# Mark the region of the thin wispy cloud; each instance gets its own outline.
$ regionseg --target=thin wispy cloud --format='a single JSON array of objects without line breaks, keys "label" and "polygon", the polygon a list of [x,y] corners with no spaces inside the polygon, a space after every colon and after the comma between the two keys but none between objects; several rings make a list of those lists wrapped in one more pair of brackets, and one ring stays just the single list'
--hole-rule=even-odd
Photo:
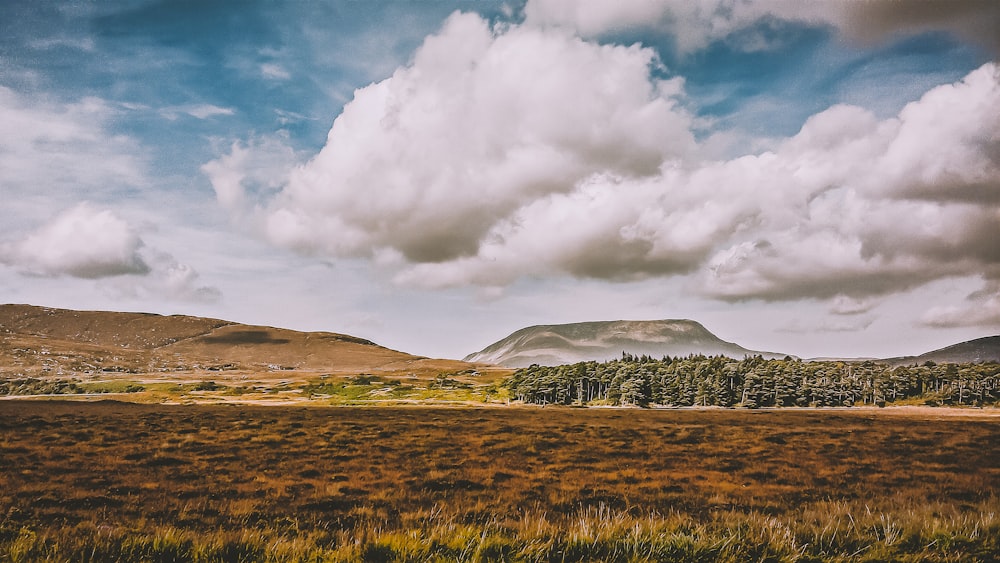
[{"label": "thin wispy cloud", "polygon": [[191,104],[187,105],[166,107],[159,110],[160,115],[169,120],[175,120],[184,115],[200,119],[207,119],[218,116],[230,116],[235,113],[234,109],[221,107],[210,104]]},{"label": "thin wispy cloud", "polygon": [[265,78],[275,80],[287,80],[291,78],[291,74],[280,65],[272,63],[264,63],[260,65],[261,73]]},{"label": "thin wispy cloud", "polygon": [[[0,119],[4,133],[0,137],[0,171],[5,191],[10,197],[49,191],[56,193],[75,191],[85,194],[92,189],[101,190],[111,186],[147,184],[145,150],[135,138],[113,132],[108,126],[118,114],[114,105],[98,97],[78,97],[68,102],[23,94],[0,85]],[[6,205],[17,203],[9,200]]]}]

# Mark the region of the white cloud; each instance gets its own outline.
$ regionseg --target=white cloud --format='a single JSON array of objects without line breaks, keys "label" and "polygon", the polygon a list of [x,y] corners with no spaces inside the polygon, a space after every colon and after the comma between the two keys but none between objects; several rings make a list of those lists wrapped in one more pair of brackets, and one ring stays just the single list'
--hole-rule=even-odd
[{"label": "white cloud", "polygon": [[919,322],[925,326],[936,328],[983,327],[1000,328],[1000,282],[992,281],[986,283],[983,288],[969,295],[961,305],[949,305],[932,307],[923,314]]},{"label": "white cloud", "polygon": [[65,275],[82,278],[97,278],[130,274],[145,274],[149,272],[149,267],[138,254],[143,242],[128,223],[110,211],[97,208],[84,202],[58,215],[49,222],[20,240],[0,245],[0,261],[13,266],[31,275],[50,276]]},{"label": "white cloud", "polygon": [[699,146],[692,131],[698,124],[684,109],[683,80],[657,81],[649,69],[658,62],[650,49],[589,43],[558,27],[529,24],[492,29],[478,15],[456,14],[389,78],[359,90],[337,118],[319,155],[286,173],[296,159],[288,147],[259,140],[234,144],[229,153],[203,166],[222,205],[245,217],[251,214],[272,242],[310,254],[366,258],[394,272],[397,283],[425,287],[475,285],[493,292],[524,278],[565,276],[623,281],[684,275],[693,294],[731,301],[830,299],[833,315],[859,315],[874,307],[875,298],[953,276],[1000,277],[1000,252],[995,242],[1000,225],[1000,73],[996,64],[986,64],[956,83],[935,87],[888,120],[856,106],[838,105],[810,117],[793,138],[771,140],[772,151],[712,161],[705,154],[720,154],[712,139]]},{"label": "white cloud", "polygon": [[[276,135],[256,137],[245,143],[235,142],[231,145],[229,153],[202,165],[201,170],[209,179],[215,191],[217,200],[221,206],[239,217],[247,215],[252,209],[252,202],[268,196],[282,187],[287,180],[290,172],[300,159],[287,143],[288,138],[280,133]],[[248,194],[253,197],[248,199]]]},{"label": "white cloud", "polygon": [[58,36],[31,40],[28,45],[33,49],[46,50],[65,48],[74,49],[86,52],[93,52],[97,49],[94,39],[90,37],[84,37]]},{"label": "white cloud", "polygon": [[[694,272],[692,291],[725,300],[762,299],[838,298],[832,309],[839,314],[858,314],[873,306],[871,297],[909,289],[940,278],[1000,271],[1000,254],[994,241],[1000,229],[1000,190],[995,131],[1000,130],[1000,86],[995,65],[986,65],[959,83],[933,89],[895,118],[881,121],[858,107],[836,106],[809,119],[797,135],[783,142],[775,151],[718,162],[689,161],[664,165],[658,174],[640,178],[597,174],[575,184],[571,191],[537,197],[491,227],[475,254],[441,262],[423,261],[402,270],[397,279],[404,283],[438,287],[473,283],[485,286],[508,284],[522,276],[571,274],[575,276],[620,280]],[[964,116],[950,121],[940,113],[951,106]]]},{"label": "white cloud", "polygon": [[277,117],[277,122],[283,126],[308,121],[316,121],[317,118],[308,116],[300,113],[277,108],[273,111]]},{"label": "white cloud", "polygon": [[864,331],[873,324],[875,318],[867,317],[860,318],[823,320],[817,322],[812,321],[804,322],[797,319],[775,330],[779,332],[802,333],[837,333],[860,332]]},{"label": "white cloud", "polygon": [[[171,300],[192,300],[218,299],[218,290],[196,286],[194,270],[144,243],[138,228],[101,202],[120,198],[123,191],[151,186],[146,169],[147,152],[132,138],[111,131],[119,109],[99,98],[84,98],[76,102],[60,103],[43,96],[28,96],[0,86],[0,186],[4,199],[0,212],[0,262],[16,280],[25,277],[50,278],[61,284],[74,284],[73,279],[96,280],[98,285],[143,286],[148,295]],[[201,119],[228,113],[232,110],[205,105],[174,108]],[[77,203],[85,199],[96,203]]]},{"label": "white cloud", "polygon": [[[709,294],[730,299],[750,298],[785,299],[798,297],[869,296],[905,289],[947,276],[994,274],[1000,269],[1000,256],[995,241],[1000,228],[1000,146],[996,132],[1000,130],[1000,71],[995,64],[986,64],[955,84],[937,87],[903,109],[898,118],[879,122],[856,108],[835,107],[810,119],[799,134],[768,157],[776,164],[761,175],[768,183],[785,187],[790,197],[761,208],[760,226],[743,237],[728,241],[711,258],[704,285]],[[756,194],[776,193],[782,190],[758,185]]]},{"label": "white cloud", "polygon": [[[554,26],[570,28],[585,37],[597,38],[611,33],[640,30],[653,30],[672,36],[678,50],[686,53],[700,50],[713,41],[720,40],[767,18],[803,21],[815,24],[823,24],[837,17],[838,13],[834,3],[775,0],[742,1],[720,0],[623,0],[616,2],[597,0],[530,0],[525,7],[526,24],[546,27]],[[740,38],[743,49],[757,50],[770,48],[769,41],[761,35],[745,34]]]},{"label": "white cloud", "polygon": [[272,63],[262,63],[260,66],[260,71],[262,76],[267,79],[274,80],[287,80],[291,78],[291,75],[285,68],[278,64]]},{"label": "white cloud", "polygon": [[178,119],[181,115],[185,115],[202,120],[217,116],[223,116],[234,115],[234,109],[221,107],[210,104],[187,104],[189,105],[172,106],[166,107],[159,110],[160,115],[167,119],[172,121]]},{"label": "white cloud", "polygon": [[83,202],[57,215],[35,230],[16,240],[0,243],[0,263],[19,271],[22,275],[57,278],[64,277],[101,280],[104,287],[113,288],[114,293],[125,296],[146,296],[179,301],[213,301],[219,299],[221,295],[218,289],[196,285],[198,274],[190,266],[180,263],[169,254],[146,246],[136,230],[124,219],[112,211]]},{"label": "white cloud", "polygon": [[[439,34],[427,38],[409,67],[398,69],[391,78],[358,91],[331,128],[326,147],[310,162],[294,171],[281,195],[268,208],[268,232],[273,241],[306,251],[345,256],[371,256],[391,250],[414,262],[441,262],[475,255],[494,226],[514,220],[520,209],[542,199],[572,193],[577,183],[598,172],[630,177],[656,174],[661,162],[687,155],[694,147],[689,117],[677,104],[680,82],[651,82],[648,68],[654,63],[654,52],[636,47],[598,46],[565,34],[516,27],[497,34],[478,15],[452,15]],[[221,182],[215,182],[217,191],[228,192]]]},{"label": "white cloud", "polygon": [[0,174],[5,194],[32,196],[45,193],[77,194],[125,186],[146,185],[144,153],[133,139],[107,131],[115,112],[111,106],[99,98],[86,98],[74,103],[63,104],[21,94],[0,85],[0,165]]},{"label": "white cloud", "polygon": [[852,316],[867,313],[876,307],[878,302],[871,299],[857,299],[848,297],[841,295],[833,299],[829,312],[836,315]]},{"label": "white cloud", "polygon": [[127,299],[148,301],[153,300],[210,303],[219,301],[222,297],[221,291],[215,287],[199,285],[199,274],[191,266],[179,262],[169,253],[151,250],[146,253],[146,260],[150,266],[148,275],[119,277],[102,281],[100,286],[103,291],[117,299]]}]

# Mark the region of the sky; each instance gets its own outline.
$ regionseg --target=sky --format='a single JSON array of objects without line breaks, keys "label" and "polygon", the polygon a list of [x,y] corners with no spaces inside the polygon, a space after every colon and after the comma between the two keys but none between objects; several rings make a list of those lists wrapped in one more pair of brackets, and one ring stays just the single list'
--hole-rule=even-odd
[{"label": "sky", "polygon": [[498,0],[76,1],[8,0],[0,6],[0,302],[71,308],[197,315],[286,328],[347,333],[414,354],[460,359],[524,326],[600,320],[688,318],[747,348],[805,356],[884,357],[909,355],[1000,332],[1000,5],[993,0],[840,1],[742,0]]}]

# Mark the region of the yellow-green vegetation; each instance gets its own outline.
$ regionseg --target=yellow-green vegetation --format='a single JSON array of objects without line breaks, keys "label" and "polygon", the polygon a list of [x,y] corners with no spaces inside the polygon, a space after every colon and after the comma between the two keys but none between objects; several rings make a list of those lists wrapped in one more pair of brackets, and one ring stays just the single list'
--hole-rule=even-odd
[{"label": "yellow-green vegetation", "polygon": [[334,405],[369,404],[369,403],[388,404],[404,402],[455,402],[460,403],[501,401],[507,398],[506,389],[496,384],[473,384],[455,379],[453,374],[441,374],[430,380],[391,378],[363,374],[348,378],[315,380],[299,388],[307,398],[325,400]]},{"label": "yellow-green vegetation", "polygon": [[90,379],[80,378],[0,378],[0,396],[85,396],[114,394],[116,399],[134,402],[203,402],[272,400],[276,397],[322,405],[390,404],[419,402],[468,403],[500,402],[510,398],[507,389],[498,382],[480,382],[468,374],[439,374],[433,377],[371,375],[331,376],[302,375],[292,372],[287,379],[225,379],[199,379],[205,375],[172,378],[140,379],[130,377]]},{"label": "yellow-green vegetation", "polygon": [[281,523],[286,530],[251,528],[200,533],[172,526],[158,526],[147,531],[83,523],[55,534],[24,528],[4,531],[6,537],[0,539],[0,554],[13,562],[45,560],[75,562],[137,561],[229,562],[233,561],[386,562],[396,561],[539,562],[662,562],[830,561],[873,562],[993,561],[1000,550],[1000,523],[995,504],[984,503],[971,513],[957,513],[941,507],[913,506],[882,512],[860,503],[819,502],[780,517],[734,511],[717,512],[702,520],[681,512],[640,514],[600,506],[583,509],[574,514],[554,517],[543,511],[528,512],[515,521],[470,522],[436,509],[413,514],[398,525],[387,528],[377,524],[362,532],[297,531],[293,519]]},{"label": "yellow-green vegetation", "polygon": [[[0,561],[994,561],[1000,558],[1000,462],[990,446],[1000,441],[1000,422],[991,417],[884,414],[880,411],[785,411],[390,407],[374,409],[141,404],[112,402],[0,401]],[[370,380],[368,387],[403,386]]]}]

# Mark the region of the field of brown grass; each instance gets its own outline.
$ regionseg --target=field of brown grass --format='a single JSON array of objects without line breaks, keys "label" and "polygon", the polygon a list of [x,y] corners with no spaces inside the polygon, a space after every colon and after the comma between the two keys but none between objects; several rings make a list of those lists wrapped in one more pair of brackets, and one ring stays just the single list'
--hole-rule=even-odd
[{"label": "field of brown grass", "polygon": [[781,561],[993,561],[1000,557],[1000,422],[994,417],[883,414],[876,411],[795,411],[385,407],[367,408],[143,405],[113,402],[1,401],[0,406],[0,561],[117,561],[284,561],[658,561]]}]

